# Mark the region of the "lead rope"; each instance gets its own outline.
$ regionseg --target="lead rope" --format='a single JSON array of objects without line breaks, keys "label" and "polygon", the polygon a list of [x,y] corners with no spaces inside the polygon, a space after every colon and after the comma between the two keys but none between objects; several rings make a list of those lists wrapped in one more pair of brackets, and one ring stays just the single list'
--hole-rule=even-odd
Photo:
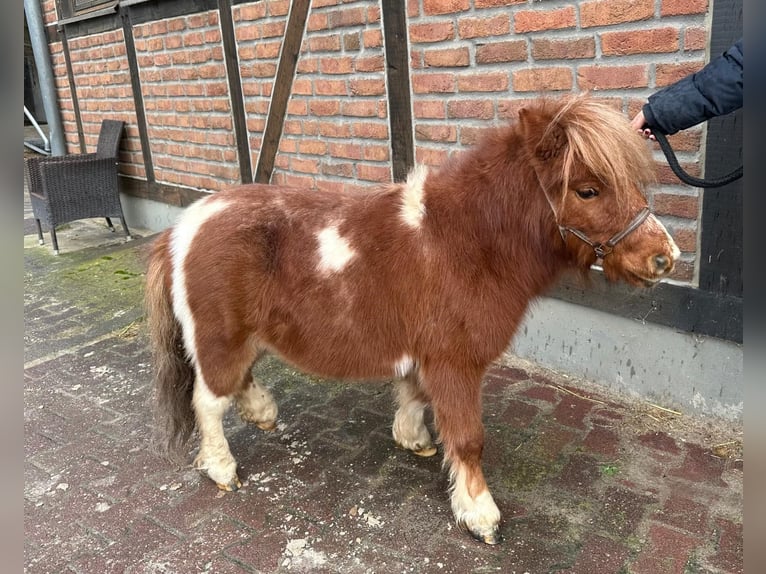
[{"label": "lead rope", "polygon": [[724,186],[742,177],[743,173],[743,166],[740,166],[728,174],[718,178],[708,179],[703,179],[692,176],[685,171],[681,167],[672,148],[664,134],[655,128],[650,128],[665,156],[669,165],[676,176],[683,182],[693,187],[706,188],[712,188]]}]

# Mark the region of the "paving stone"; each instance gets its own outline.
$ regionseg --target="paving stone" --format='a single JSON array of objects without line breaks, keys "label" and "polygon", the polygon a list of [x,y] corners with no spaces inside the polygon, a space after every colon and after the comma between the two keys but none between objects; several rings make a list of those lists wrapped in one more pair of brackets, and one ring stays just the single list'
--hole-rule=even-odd
[{"label": "paving stone", "polygon": [[643,434],[639,437],[639,441],[643,444],[651,448],[675,454],[681,452],[675,440],[664,432],[658,431]]},{"label": "paving stone", "polygon": [[610,429],[599,426],[594,426],[586,436],[582,443],[584,447],[590,451],[604,456],[608,458],[613,458],[618,455],[620,448],[620,439],[618,433]]},{"label": "paving stone", "polygon": [[678,532],[666,526],[654,524],[650,527],[647,542],[642,549],[638,557],[630,567],[630,572],[636,574],[684,574],[692,554],[692,550],[698,543],[695,538]]},{"label": "paving stone", "polygon": [[743,525],[724,519],[715,519],[715,528],[717,535],[716,553],[710,558],[709,562],[714,566],[719,568],[728,573],[737,574],[744,572],[743,559]]},{"label": "paving stone", "polygon": [[561,571],[561,574],[575,574],[616,573],[624,571],[623,567],[630,553],[629,548],[607,537],[590,534],[578,554],[575,562],[571,567]]},{"label": "paving stone", "polygon": [[586,425],[584,420],[595,404],[589,401],[568,395],[565,395],[557,405],[553,413],[553,418],[561,424],[580,429],[585,429]]},{"label": "paving stone", "polygon": [[644,494],[640,494],[620,487],[611,486],[606,488],[602,497],[603,505],[598,520],[599,525],[604,531],[624,538],[635,533],[637,528],[643,517],[649,513],[652,505],[657,503],[656,498]]},{"label": "paving stone", "polygon": [[708,507],[705,505],[685,497],[680,493],[673,492],[662,508],[655,513],[654,519],[677,528],[700,536],[704,536],[708,534],[710,530],[708,523]]},{"label": "paving stone", "polygon": [[711,451],[697,444],[685,444],[686,453],[681,467],[670,472],[671,475],[695,482],[702,482],[721,487],[725,487],[726,483],[722,480],[721,476],[725,468],[725,461],[719,457],[715,456]]},{"label": "paving stone", "polygon": [[552,404],[556,404],[559,402],[560,398],[559,392],[554,388],[548,385],[536,385],[538,386],[533,386],[521,393],[522,396],[547,402]]}]

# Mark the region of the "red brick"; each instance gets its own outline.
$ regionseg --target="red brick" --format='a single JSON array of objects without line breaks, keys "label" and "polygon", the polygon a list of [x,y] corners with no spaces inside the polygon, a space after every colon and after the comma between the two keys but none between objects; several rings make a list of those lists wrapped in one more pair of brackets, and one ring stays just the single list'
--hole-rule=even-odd
[{"label": "red brick", "polygon": [[339,28],[364,24],[367,24],[367,10],[363,7],[359,7],[355,8],[345,8],[328,13],[328,26],[331,28]]},{"label": "red brick", "polygon": [[611,430],[600,426],[595,426],[587,435],[582,444],[589,450],[603,455],[612,458],[616,457],[619,451],[619,445],[620,443],[618,434]]},{"label": "red brick", "polygon": [[518,4],[526,3],[528,0],[475,0],[474,2],[475,8],[479,9],[513,5]]},{"label": "red brick", "polygon": [[563,468],[555,481],[560,484],[565,488],[578,492],[590,490],[592,485],[600,478],[600,473],[597,461],[589,456],[581,454],[575,454],[570,456],[569,460]]},{"label": "red brick", "polygon": [[647,543],[630,569],[633,574],[684,574],[692,550],[697,545],[697,541],[689,536],[677,532],[663,525],[652,525],[650,529]]},{"label": "red brick", "polygon": [[646,65],[634,65],[632,66],[580,66],[577,71],[578,83],[579,87],[584,90],[619,89],[645,87],[648,85],[648,71]]},{"label": "red brick", "polygon": [[415,151],[416,161],[418,163],[430,166],[441,166],[448,158],[449,152],[439,149],[426,148],[419,146],[417,146]]},{"label": "red brick", "polygon": [[582,28],[597,26],[603,26],[649,19],[654,16],[654,0],[597,0],[580,4],[580,24]]},{"label": "red brick", "polygon": [[423,0],[423,12],[427,15],[434,15],[449,14],[466,11],[470,6],[469,0]]},{"label": "red brick", "polygon": [[517,61],[525,61],[527,58],[527,42],[524,40],[515,40],[487,43],[476,47],[475,58],[477,64],[486,64]]},{"label": "red brick", "polygon": [[513,89],[517,92],[539,91],[562,90],[571,90],[573,83],[571,68],[561,67],[554,68],[531,68],[519,70],[513,72]]},{"label": "red brick", "polygon": [[743,543],[743,525],[734,523],[728,520],[720,519],[715,520],[715,529],[717,537],[716,554],[709,559],[710,563],[720,568],[728,573],[736,574],[740,574],[744,572]]},{"label": "red brick", "polygon": [[538,31],[560,29],[574,27],[576,24],[576,15],[574,6],[567,6],[559,9],[549,10],[529,10],[516,12],[514,16],[514,31],[517,33],[524,33]]},{"label": "red brick", "polygon": [[463,48],[430,50],[424,51],[424,64],[428,67],[462,67],[470,65],[470,57],[468,47]]},{"label": "red brick", "polygon": [[532,422],[540,410],[531,404],[514,400],[510,400],[505,410],[500,417],[500,421],[515,428],[527,428]]},{"label": "red brick", "polygon": [[494,117],[494,107],[492,101],[482,100],[465,100],[463,101],[454,101],[448,102],[447,108],[448,118],[463,118],[490,119]]},{"label": "red brick", "polygon": [[515,382],[528,380],[529,376],[527,372],[523,369],[515,367],[510,367],[502,365],[494,365],[489,369],[487,374],[488,376],[501,378]]},{"label": "red brick", "polygon": [[455,76],[452,74],[413,74],[412,79],[412,86],[414,93],[443,93],[455,91]]},{"label": "red brick", "polygon": [[409,27],[410,35],[410,41],[414,44],[433,42],[442,42],[446,40],[452,40],[455,36],[455,26],[450,22],[436,22],[432,24],[415,24]]},{"label": "red brick", "polygon": [[666,524],[699,536],[706,536],[709,530],[708,523],[708,511],[707,506],[684,497],[676,493],[672,493],[670,498],[666,502],[662,509],[655,514],[655,519]]},{"label": "red brick", "polygon": [[581,549],[574,564],[571,569],[563,570],[560,574],[593,574],[599,572],[605,573],[623,571],[622,567],[630,554],[630,549],[608,538],[596,535],[590,535]]},{"label": "red brick", "polygon": [[353,67],[355,72],[365,73],[376,72],[382,72],[385,68],[385,61],[383,55],[381,55],[355,59]]},{"label": "red brick", "polygon": [[559,393],[555,388],[548,386],[534,386],[521,393],[522,395],[533,399],[542,400],[550,403],[555,404],[559,401]]},{"label": "red brick", "polygon": [[449,142],[453,142],[457,141],[457,130],[454,125],[444,124],[435,125],[431,124],[417,124],[415,130],[415,136],[417,140],[424,141]]},{"label": "red brick", "polygon": [[698,71],[705,65],[702,61],[696,62],[685,62],[681,64],[657,64],[655,67],[655,84],[658,88],[670,85],[687,76]]},{"label": "red brick", "polygon": [[699,197],[691,195],[678,195],[667,193],[655,193],[653,196],[653,205],[655,213],[659,215],[668,215],[691,219],[697,219],[699,212]]},{"label": "red brick", "polygon": [[347,56],[345,57],[338,57],[322,58],[319,63],[320,72],[324,74],[347,74],[353,72],[352,58]]},{"label": "red brick", "polygon": [[679,32],[677,28],[670,27],[645,30],[605,32],[601,34],[601,43],[602,53],[607,56],[616,55],[622,55],[676,52],[679,48]]},{"label": "red brick", "polygon": [[373,48],[382,47],[383,43],[383,38],[382,31],[378,29],[373,30],[364,30],[362,34],[364,48]]},{"label": "red brick", "polygon": [[383,182],[387,182],[391,181],[391,168],[388,166],[382,166],[359,163],[356,167],[358,178],[369,181]]},{"label": "red brick", "polygon": [[701,27],[697,28],[687,27],[684,33],[684,43],[683,47],[685,51],[690,51],[703,50],[706,48],[708,39],[707,29]]},{"label": "red brick", "polygon": [[533,41],[532,50],[532,57],[537,60],[558,59],[568,59],[591,58],[595,57],[595,39],[591,37],[586,38],[568,39],[537,39]]},{"label": "red brick", "polygon": [[458,91],[463,92],[481,92],[504,91],[508,89],[509,85],[509,78],[507,72],[493,72],[491,73],[483,73],[458,76]]},{"label": "red brick", "polygon": [[698,236],[697,229],[684,227],[683,228],[666,224],[669,232],[679,248],[682,252],[695,253],[697,249],[697,242]]},{"label": "red brick", "polygon": [[724,460],[716,456],[710,451],[698,445],[692,444],[686,444],[686,455],[681,467],[670,472],[671,475],[695,482],[705,483],[712,486],[721,487],[727,486],[726,482],[722,480],[722,474],[725,467]]},{"label": "red brick", "polygon": [[385,94],[386,87],[384,78],[378,79],[354,79],[350,80],[350,94],[360,96],[377,95],[381,95]]},{"label": "red brick", "polygon": [[584,419],[593,407],[595,403],[569,395],[565,395],[554,409],[553,418],[561,424],[572,427],[582,429],[586,428],[585,426]]},{"label": "red brick", "polygon": [[702,14],[707,13],[708,5],[708,0],[662,0],[661,4],[660,13],[662,17],[679,15]]},{"label": "red brick", "polygon": [[317,95],[335,95],[346,96],[348,92],[347,84],[345,80],[338,80],[316,79],[313,82],[314,93]]},{"label": "red brick", "polygon": [[458,21],[458,34],[461,39],[470,39],[479,37],[483,37],[505,35],[510,32],[510,16],[507,14],[501,14],[488,18],[463,18]]},{"label": "red brick", "polygon": [[384,123],[361,122],[352,123],[352,134],[355,138],[376,139],[388,139],[388,125]]},{"label": "red brick", "polygon": [[413,102],[413,110],[415,118],[422,119],[446,119],[446,109],[445,102],[440,100],[422,100]]}]

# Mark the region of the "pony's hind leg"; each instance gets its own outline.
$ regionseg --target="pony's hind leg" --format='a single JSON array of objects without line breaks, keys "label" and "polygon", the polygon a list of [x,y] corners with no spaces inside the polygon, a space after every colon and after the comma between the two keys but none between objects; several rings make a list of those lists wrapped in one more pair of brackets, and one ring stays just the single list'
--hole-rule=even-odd
[{"label": "pony's hind leg", "polygon": [[193,463],[195,468],[203,472],[223,490],[235,492],[241,485],[236,473],[237,465],[224,434],[223,423],[223,417],[231,404],[231,398],[227,396],[217,396],[210,390],[198,368],[192,400],[200,436],[200,445],[199,452]]},{"label": "pony's hind leg", "polygon": [[427,405],[426,397],[419,388],[416,373],[412,372],[403,379],[395,382],[395,390],[398,407],[395,416],[392,428],[393,438],[398,445],[413,452],[417,455],[427,457],[433,456],[437,451],[432,442],[432,437],[424,422],[424,411]]},{"label": "pony's hind leg", "polygon": [[244,388],[235,395],[236,406],[239,415],[242,420],[254,423],[263,430],[268,431],[275,430],[278,411],[277,405],[270,391],[257,379],[253,378],[251,371],[249,370],[245,376]]},{"label": "pony's hind leg", "polygon": [[194,462],[195,467],[206,474],[223,490],[233,491],[242,486],[237,476],[237,463],[230,451],[223,427],[223,417],[234,399],[238,402],[243,393],[248,396],[251,378],[250,368],[257,353],[249,341],[236,344],[230,339],[223,341],[220,335],[217,341],[211,336],[201,342],[197,349],[198,364],[203,366],[196,369],[196,377],[193,396],[193,404],[200,436],[200,445],[199,452]]}]

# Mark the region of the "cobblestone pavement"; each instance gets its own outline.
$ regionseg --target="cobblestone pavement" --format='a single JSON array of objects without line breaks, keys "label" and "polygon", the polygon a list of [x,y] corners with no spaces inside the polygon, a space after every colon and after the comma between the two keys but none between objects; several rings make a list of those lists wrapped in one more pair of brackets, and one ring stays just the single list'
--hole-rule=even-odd
[{"label": "cobblestone pavement", "polygon": [[225,422],[244,488],[227,494],[189,467],[174,468],[152,454],[149,410],[150,368],[142,317],[141,296],[146,238],[127,243],[95,221],[76,223],[60,232],[62,255],[53,257],[49,242],[39,247],[32,224],[25,226],[25,287],[25,380],[24,384],[25,458],[25,573],[197,572],[462,573],[468,572],[613,574],[742,573],[742,432],[736,425],[686,417],[514,359],[492,368],[484,379],[484,417],[487,433],[483,467],[502,514],[503,545],[485,547],[457,529],[452,520],[440,455],[423,459],[395,448],[390,432],[394,404],[387,384],[352,385],[310,378],[271,359],[257,368],[281,407],[278,430],[267,434],[229,414]]}]

